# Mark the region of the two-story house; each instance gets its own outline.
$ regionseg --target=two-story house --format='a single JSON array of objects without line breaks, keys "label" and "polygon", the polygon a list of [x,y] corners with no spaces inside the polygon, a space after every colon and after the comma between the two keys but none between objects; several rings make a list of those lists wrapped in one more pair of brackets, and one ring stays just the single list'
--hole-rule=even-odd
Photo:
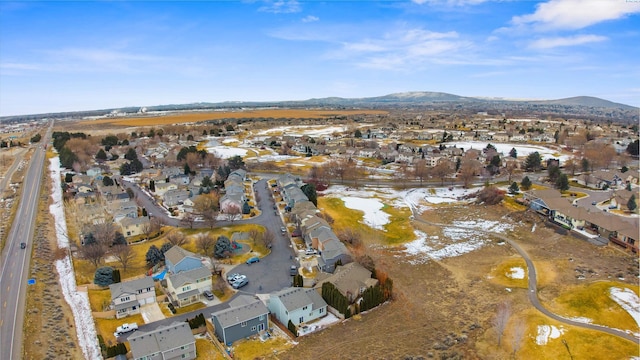
[{"label": "two-story house", "polygon": [[230,344],[236,341],[256,334],[268,328],[268,315],[269,311],[262,301],[251,296],[242,295],[229,302],[229,308],[212,313],[212,320],[217,338],[224,344]]},{"label": "two-story house", "polygon": [[205,267],[201,267],[194,269],[180,272],[167,277],[167,289],[168,295],[174,305],[181,307],[199,301],[204,291],[211,291],[212,287],[212,275],[210,270]]},{"label": "two-story house", "polygon": [[134,314],[140,313],[140,308],[142,305],[154,303],[156,302],[156,297],[153,279],[149,276],[142,278],[109,285],[111,296],[111,306],[116,312],[116,318],[119,319]]},{"label": "two-story house", "polygon": [[315,320],[327,315],[327,304],[316,290],[308,288],[290,287],[271,294],[268,303],[268,309],[280,322],[286,326],[290,320],[295,325]]},{"label": "two-story house", "polygon": [[187,271],[195,269],[203,266],[200,256],[182,248],[178,246],[174,246],[165,252],[165,264],[168,271],[170,273],[176,274],[183,271]]},{"label": "two-story house", "polygon": [[190,359],[196,359],[197,355],[196,353],[195,338],[189,326],[186,322],[176,322],[170,325],[158,327],[154,330],[147,332],[139,331],[127,338],[129,343],[132,355],[134,360],[155,360]]}]

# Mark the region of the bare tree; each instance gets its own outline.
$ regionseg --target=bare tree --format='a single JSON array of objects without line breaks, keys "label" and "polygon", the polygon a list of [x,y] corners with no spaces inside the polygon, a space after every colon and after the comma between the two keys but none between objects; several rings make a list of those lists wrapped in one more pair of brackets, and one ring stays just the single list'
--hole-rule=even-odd
[{"label": "bare tree", "polygon": [[93,233],[98,243],[103,246],[108,247],[112,246],[115,235],[116,228],[114,223],[110,221],[104,221],[106,222],[94,225]]},{"label": "bare tree", "polygon": [[424,180],[424,179],[428,177],[429,170],[425,159],[421,159],[415,162],[413,172],[414,172],[414,176],[420,180],[420,185],[422,185]]},{"label": "bare tree", "polygon": [[195,222],[195,217],[194,215],[190,213],[186,213],[181,220],[181,225],[193,229],[193,226]]},{"label": "bare tree", "polygon": [[211,209],[206,209],[202,214],[203,217],[205,221],[209,226],[212,230],[214,228],[217,221],[218,213],[218,211]]},{"label": "bare tree", "polygon": [[459,179],[463,181],[464,188],[468,188],[471,184],[472,180],[476,178],[474,177],[479,174],[482,168],[482,164],[478,160],[472,159],[464,159],[461,164],[459,172]]},{"label": "bare tree", "polygon": [[145,237],[147,241],[149,239],[152,232],[152,228],[153,228],[151,221],[144,223],[141,226],[141,230]]},{"label": "bare tree", "polygon": [[127,245],[118,245],[112,248],[112,252],[114,257],[120,262],[122,266],[124,271],[126,272],[129,264],[135,257],[135,253],[131,247]]},{"label": "bare tree", "polygon": [[261,240],[262,233],[257,229],[256,228],[252,228],[249,232],[249,237],[252,241],[254,245],[256,244],[258,240]]},{"label": "bare tree", "polygon": [[446,177],[450,175],[453,171],[453,167],[451,161],[447,159],[441,159],[438,163],[437,165],[432,168],[432,174],[437,178],[441,179],[441,184],[444,185],[444,181]]},{"label": "bare tree", "polygon": [[240,207],[239,206],[234,204],[230,204],[226,209],[224,212],[224,216],[226,220],[231,222],[233,223],[241,213]]},{"label": "bare tree", "polygon": [[185,236],[181,231],[177,230],[175,230],[167,235],[167,238],[168,242],[175,246],[180,246],[184,245],[187,241]]},{"label": "bare tree", "polygon": [[507,160],[505,166],[505,172],[507,173],[508,177],[508,182],[511,183],[513,175],[517,174],[520,170],[519,169],[517,160]]},{"label": "bare tree", "polygon": [[344,242],[349,244],[354,247],[360,247],[362,243],[361,234],[361,233],[356,231],[352,228],[345,228],[336,234],[339,239]]},{"label": "bare tree", "polygon": [[97,268],[106,253],[106,247],[98,243],[86,245],[81,248],[81,255],[84,259],[89,261]]},{"label": "bare tree", "polygon": [[511,341],[512,341],[513,355],[514,359],[516,358],[516,354],[519,350],[521,348],[523,339],[526,332],[526,323],[522,319],[518,319],[514,326]]},{"label": "bare tree", "polygon": [[266,229],[262,237],[262,241],[264,246],[267,248],[271,248],[272,245],[274,240],[275,240],[275,234],[268,229]]},{"label": "bare tree", "polygon": [[505,301],[506,302],[501,302],[498,306],[496,316],[492,322],[496,329],[498,340],[498,348],[501,344],[501,340],[509,319],[511,315],[511,307],[510,303]]},{"label": "bare tree", "polygon": [[215,246],[216,240],[207,233],[199,233],[196,237],[196,246],[198,250],[202,251],[205,256],[210,257],[212,256],[212,252]]}]

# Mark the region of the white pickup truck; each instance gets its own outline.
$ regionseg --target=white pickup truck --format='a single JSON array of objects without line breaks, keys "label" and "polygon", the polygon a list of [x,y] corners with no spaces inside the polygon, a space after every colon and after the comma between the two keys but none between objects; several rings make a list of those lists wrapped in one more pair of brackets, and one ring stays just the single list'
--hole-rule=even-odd
[{"label": "white pickup truck", "polygon": [[116,333],[115,331],[114,335],[116,338],[126,333],[138,330],[138,326],[137,323],[133,323],[127,324],[129,323],[125,323],[118,327],[117,326]]}]

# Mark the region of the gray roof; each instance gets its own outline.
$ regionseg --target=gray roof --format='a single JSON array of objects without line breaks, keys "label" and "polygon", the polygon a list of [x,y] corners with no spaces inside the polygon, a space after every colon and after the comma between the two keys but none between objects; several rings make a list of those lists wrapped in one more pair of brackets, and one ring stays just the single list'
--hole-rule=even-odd
[{"label": "gray roof", "polygon": [[227,328],[235,325],[255,318],[261,315],[267,315],[269,311],[262,301],[256,298],[244,295],[236,298],[230,304],[230,308],[222,310],[212,313],[212,317],[216,317],[223,328]]},{"label": "gray roof", "polygon": [[310,288],[293,287],[291,288],[286,288],[270,295],[273,297],[277,297],[282,303],[286,309],[286,310],[290,312],[308,305],[312,305],[312,310],[327,306],[327,304],[318,293],[318,292]]},{"label": "gray roof", "polygon": [[187,323],[185,322],[177,322],[167,326],[159,327],[155,330],[148,332],[143,332],[139,331],[128,337],[128,341],[134,358],[140,358],[144,356],[173,349],[185,345],[195,343],[195,339]]},{"label": "gray roof", "polygon": [[176,294],[176,295],[179,300],[186,299],[194,295],[200,294],[199,293],[199,289],[196,288],[183,293]]},{"label": "gray roof", "polygon": [[169,276],[169,280],[175,289],[176,288],[182,286],[189,283],[195,283],[196,280],[212,276],[211,271],[203,266],[198,268],[186,271],[183,271]]},{"label": "gray roof", "polygon": [[142,278],[119,283],[109,285],[112,300],[119,298],[122,294],[137,294],[138,290],[143,289],[150,288],[154,288],[154,282],[152,278],[148,276]]},{"label": "gray roof", "polygon": [[133,307],[134,306],[138,306],[139,304],[139,303],[134,296],[133,300],[124,303],[116,304],[115,304],[114,308],[115,310],[119,310]]},{"label": "gray roof", "polygon": [[165,259],[167,259],[174,265],[178,264],[181,261],[186,257],[191,257],[195,258],[199,260],[200,256],[190,252],[176,245],[171,248],[165,252]]}]

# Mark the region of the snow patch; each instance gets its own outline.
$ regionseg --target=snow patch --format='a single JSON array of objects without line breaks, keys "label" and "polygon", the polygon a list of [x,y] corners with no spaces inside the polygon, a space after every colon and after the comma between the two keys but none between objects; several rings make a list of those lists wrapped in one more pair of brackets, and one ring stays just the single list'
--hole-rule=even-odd
[{"label": "snow patch", "polygon": [[559,329],[552,325],[539,325],[537,328],[536,344],[541,345],[546,345],[550,339],[555,339],[561,336],[565,331],[562,327]]},{"label": "snow patch", "polygon": [[384,225],[388,224],[390,216],[381,210],[385,205],[377,199],[373,198],[349,197],[342,197],[346,207],[351,209],[363,211],[364,215],[363,220],[365,224],[375,229],[384,230]]},{"label": "snow patch", "polygon": [[520,267],[511,267],[509,273],[506,273],[506,276],[513,279],[524,279],[525,275],[525,270]]},{"label": "snow patch", "polygon": [[631,289],[623,288],[612,287],[610,290],[610,297],[631,315],[640,327],[640,300],[638,296]]},{"label": "snow patch", "polygon": [[[60,278],[60,282],[64,298],[71,308],[74,316],[79,345],[86,359],[103,359],[97,341],[97,334],[90,307],[87,292],[78,292],[73,269],[69,255],[66,257],[55,262],[56,269]],[[53,202],[49,209],[55,221],[56,237],[59,248],[68,248],[69,245],[67,233],[65,216],[62,201],[60,166],[59,156],[51,159],[49,168],[53,186],[53,192],[52,196]]]}]

